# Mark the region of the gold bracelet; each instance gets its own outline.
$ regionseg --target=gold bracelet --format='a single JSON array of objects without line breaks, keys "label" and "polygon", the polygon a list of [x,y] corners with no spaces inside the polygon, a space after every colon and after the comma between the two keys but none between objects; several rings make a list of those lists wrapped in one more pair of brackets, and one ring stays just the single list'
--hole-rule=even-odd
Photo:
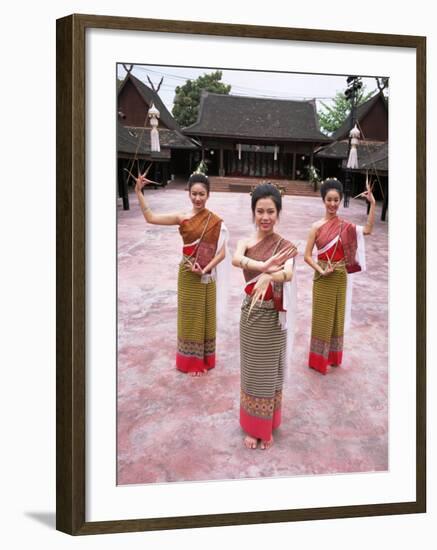
[{"label": "gold bracelet", "polygon": [[287,278],[287,274],[285,270],[282,270],[283,276],[283,281],[285,282]]},{"label": "gold bracelet", "polygon": [[144,213],[149,210],[150,210],[150,208],[147,204],[146,206],[142,208],[142,212]]},{"label": "gold bracelet", "polygon": [[250,259],[243,256],[240,261],[240,266],[244,269],[248,267],[248,262],[249,264]]}]

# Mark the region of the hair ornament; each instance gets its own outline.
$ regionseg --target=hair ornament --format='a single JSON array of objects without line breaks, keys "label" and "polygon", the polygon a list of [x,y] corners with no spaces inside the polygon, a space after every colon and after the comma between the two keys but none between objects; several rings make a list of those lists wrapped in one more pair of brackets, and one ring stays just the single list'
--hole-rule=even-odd
[{"label": "hair ornament", "polygon": [[272,186],[278,190],[281,196],[285,195],[286,189],[286,187],[277,183],[272,182],[267,180],[262,180],[262,181],[255,185],[251,187],[250,195],[252,196],[253,193],[257,187],[267,184]]},{"label": "hair ornament", "polygon": [[196,169],[191,175],[198,174],[202,174],[206,176],[208,169],[206,162],[203,160],[201,160]]}]

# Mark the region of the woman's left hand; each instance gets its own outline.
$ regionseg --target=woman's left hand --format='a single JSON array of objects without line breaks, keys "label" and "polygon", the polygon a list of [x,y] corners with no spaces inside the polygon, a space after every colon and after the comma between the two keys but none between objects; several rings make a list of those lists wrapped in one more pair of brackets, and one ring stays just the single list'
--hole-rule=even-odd
[{"label": "woman's left hand", "polygon": [[376,202],[374,196],[372,192],[373,186],[371,187],[368,181],[366,183],[366,190],[367,191],[363,192],[363,196],[372,204],[375,204]]},{"label": "woman's left hand", "polygon": [[293,258],[297,255],[297,248],[293,243],[290,246],[273,255],[267,260],[263,262],[263,272],[268,273],[272,273],[277,271],[281,269],[286,261]]},{"label": "woman's left hand", "polygon": [[148,179],[144,175],[140,174],[137,179],[136,177],[135,191],[137,194],[141,192],[143,188],[144,187],[149,184],[154,183],[156,183]]}]

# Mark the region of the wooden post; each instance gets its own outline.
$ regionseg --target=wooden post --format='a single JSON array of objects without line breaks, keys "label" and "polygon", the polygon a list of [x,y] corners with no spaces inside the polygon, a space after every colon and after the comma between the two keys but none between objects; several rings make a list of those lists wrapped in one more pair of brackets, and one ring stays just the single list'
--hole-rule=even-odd
[{"label": "wooden post", "polygon": [[123,176],[124,178],[123,171],[123,161],[119,159],[117,161],[117,183],[118,197],[122,199],[123,193]]},{"label": "wooden post", "polygon": [[[314,159],[314,155],[313,150],[311,150],[310,155],[310,167],[311,169],[314,168],[314,163],[313,165]],[[313,184],[313,189],[315,193],[317,190],[317,181],[315,177]]]},{"label": "wooden post", "polygon": [[163,164],[162,177],[162,182],[163,186],[166,186],[169,179],[169,164],[168,162],[164,162]]},{"label": "wooden post", "polygon": [[224,164],[224,154],[222,146],[219,151],[220,151],[219,156],[219,160],[220,164],[219,169],[219,176],[223,177],[225,175]]},{"label": "wooden post", "polygon": [[122,192],[123,208],[124,210],[128,210],[130,209],[128,192],[128,186],[127,182],[128,176],[127,172],[123,169],[122,176]]},{"label": "wooden post", "polygon": [[381,221],[385,221],[386,219],[386,215],[388,207],[388,190],[389,188],[388,183],[388,179],[387,182],[383,187],[384,187],[384,196],[382,208],[381,217]]}]

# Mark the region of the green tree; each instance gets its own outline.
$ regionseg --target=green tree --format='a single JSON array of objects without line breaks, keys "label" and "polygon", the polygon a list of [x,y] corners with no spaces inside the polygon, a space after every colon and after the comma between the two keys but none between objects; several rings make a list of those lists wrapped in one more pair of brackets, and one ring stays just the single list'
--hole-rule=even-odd
[{"label": "green tree", "polygon": [[214,93],[225,94],[229,94],[232,85],[227,85],[221,82],[222,72],[218,70],[212,73],[203,75],[194,80],[189,80],[182,86],[176,86],[174,104],[172,111],[173,115],[180,126],[185,127],[194,123],[197,119],[200,102],[201,94],[203,90]]},{"label": "green tree", "polygon": [[[350,101],[345,96],[343,92],[337,92],[334,98],[331,106],[326,105],[325,103],[321,102],[323,109],[319,113],[319,118],[320,126],[323,132],[330,134],[334,132],[343,124],[350,112],[351,106]],[[375,92],[367,92],[364,86],[357,92],[357,107],[373,96]]]}]

